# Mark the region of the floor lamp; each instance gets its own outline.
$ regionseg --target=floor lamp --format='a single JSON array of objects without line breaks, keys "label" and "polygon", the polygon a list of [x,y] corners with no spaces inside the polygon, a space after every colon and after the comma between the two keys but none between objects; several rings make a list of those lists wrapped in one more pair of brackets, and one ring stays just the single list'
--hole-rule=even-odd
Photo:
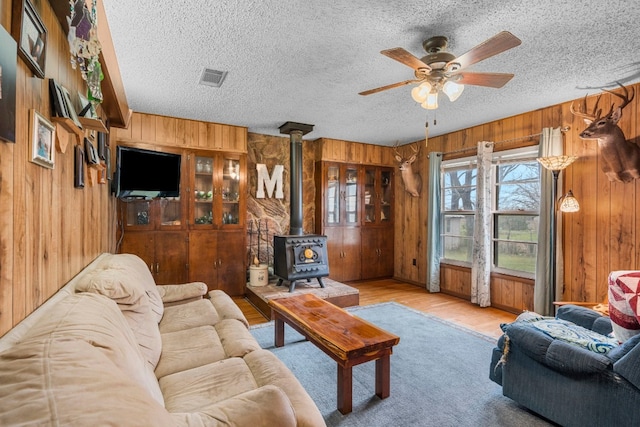
[{"label": "floor lamp", "polygon": [[[537,159],[540,164],[546,169],[551,171],[553,176],[552,199],[551,232],[550,260],[551,274],[551,287],[550,306],[553,306],[553,302],[556,297],[556,251],[557,229],[557,202],[558,204],[557,189],[558,179],[560,172],[566,168],[578,158],[574,156],[562,156],[556,156],[542,157]],[[566,210],[567,212],[571,211],[575,211],[579,209],[579,204],[570,190],[562,201],[561,208],[570,209],[575,210]]]}]

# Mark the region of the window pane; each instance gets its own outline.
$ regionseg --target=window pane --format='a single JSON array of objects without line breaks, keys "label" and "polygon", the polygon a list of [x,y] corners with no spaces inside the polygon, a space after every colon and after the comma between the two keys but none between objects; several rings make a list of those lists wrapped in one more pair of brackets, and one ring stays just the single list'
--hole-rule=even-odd
[{"label": "window pane", "polygon": [[521,243],[497,241],[495,243],[494,264],[498,267],[531,273],[535,274],[536,254],[536,243]]},{"label": "window pane", "polygon": [[496,239],[537,243],[538,233],[538,216],[520,215],[511,215],[497,214],[494,229],[494,236]]},{"label": "window pane", "polygon": [[524,161],[520,163],[509,163],[498,165],[498,175],[495,180],[500,183],[505,183],[517,181],[538,181],[540,173],[540,164],[536,161]]},{"label": "window pane", "polygon": [[456,215],[444,214],[444,234],[448,235],[469,237],[473,237],[473,229],[474,219],[473,215]]},{"label": "window pane", "polygon": [[444,179],[444,187],[465,186],[471,186],[475,187],[476,183],[477,170],[474,167],[473,169],[455,170],[445,170]]},{"label": "window pane", "polygon": [[476,199],[476,187],[458,187],[454,188],[449,188],[444,190],[444,211],[457,211],[461,210],[472,211],[475,209]]},{"label": "window pane", "polygon": [[472,246],[472,239],[459,237],[445,236],[444,239],[444,258],[450,260],[454,260],[466,262],[471,262]]}]

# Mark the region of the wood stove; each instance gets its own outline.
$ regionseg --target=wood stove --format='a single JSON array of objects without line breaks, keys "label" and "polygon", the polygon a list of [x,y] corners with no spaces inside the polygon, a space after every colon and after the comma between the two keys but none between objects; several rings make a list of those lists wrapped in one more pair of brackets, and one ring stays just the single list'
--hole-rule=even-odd
[{"label": "wood stove", "polygon": [[327,251],[327,237],[322,235],[288,235],[286,236],[274,236],[274,275],[279,278],[277,285],[282,285],[284,280],[290,281],[289,291],[294,292],[296,281],[301,280],[305,280],[308,282],[315,278],[321,287],[325,287],[322,278],[329,276],[329,271]]},{"label": "wood stove", "polygon": [[302,194],[302,136],[313,130],[313,125],[291,122],[287,122],[279,128],[281,133],[290,135],[290,226],[289,235],[279,236],[274,236],[274,275],[279,278],[277,286],[282,285],[284,280],[290,281],[289,291],[294,292],[296,281],[305,279],[309,282],[315,277],[322,288],[324,285],[321,278],[329,275],[329,271],[327,251],[327,237],[319,235],[305,235],[303,231]]}]

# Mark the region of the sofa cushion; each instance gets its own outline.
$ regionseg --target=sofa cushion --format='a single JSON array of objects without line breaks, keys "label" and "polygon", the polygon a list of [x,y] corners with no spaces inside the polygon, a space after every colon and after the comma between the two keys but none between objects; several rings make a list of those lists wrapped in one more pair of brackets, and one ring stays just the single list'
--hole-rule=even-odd
[{"label": "sofa cushion", "polygon": [[27,342],[34,339],[53,338],[72,338],[89,343],[101,352],[132,380],[147,390],[147,392],[161,404],[163,404],[163,398],[153,371],[141,354],[138,344],[125,318],[115,303],[110,299],[101,295],[89,293],[77,293],[67,297],[50,309],[47,316],[41,317],[24,336],[22,341]]},{"label": "sofa cushion", "polygon": [[175,332],[173,331],[183,330],[206,325],[215,325],[220,319],[216,311],[212,305],[208,300],[202,299],[182,304],[165,307],[165,312],[163,318],[159,324],[160,333]]},{"label": "sofa cushion", "polygon": [[241,322],[231,319],[219,321],[215,326],[206,325],[162,334],[163,348],[162,355],[155,371],[157,377],[160,378],[173,373],[193,368],[218,361],[230,357],[241,357],[250,352],[261,348],[255,339]]},{"label": "sofa cushion", "polygon": [[213,404],[258,388],[256,381],[243,359],[239,358],[228,358],[220,361],[162,377],[159,382],[165,401],[165,406],[169,412],[196,412]]},{"label": "sofa cushion", "polygon": [[162,334],[163,350],[158,364],[155,370],[156,377],[161,378],[168,375],[221,360],[227,357],[217,332],[213,326],[205,325],[199,327],[166,333]]},{"label": "sofa cushion", "polygon": [[[293,409],[287,396],[282,390],[274,386],[265,386],[246,392],[220,402],[210,404],[197,412],[183,413],[175,413],[171,415],[178,426],[206,426],[235,427],[258,426],[301,427],[297,423]],[[312,427],[320,427],[320,424]]]},{"label": "sofa cushion", "polygon": [[154,310],[145,288],[137,281],[129,268],[121,267],[116,265],[106,266],[102,264],[99,268],[88,273],[76,286],[76,292],[89,292],[103,295],[115,301],[127,320],[131,329],[135,336],[143,355],[153,370],[156,366],[162,350],[162,343],[158,326],[159,317],[158,310]]},{"label": "sofa cushion", "polygon": [[533,327],[543,332],[551,337],[586,349],[596,353],[605,354],[612,349],[618,345],[617,339],[599,334],[576,324],[560,319],[544,319],[530,323]]},{"label": "sofa cushion", "polygon": [[176,424],[166,410],[126,373],[117,367],[110,359],[107,352],[82,339],[67,337],[44,336],[19,343],[0,355],[0,425],[80,425],[87,426],[110,425],[118,426],[137,425],[170,426]]},{"label": "sofa cushion", "polygon": [[110,254],[100,263],[99,267],[105,270],[112,269],[122,270],[126,274],[123,278],[125,286],[142,286],[149,300],[153,312],[157,318],[157,323],[159,323],[163,315],[164,307],[162,300],[154,279],[146,263],[138,256],[131,254]]}]

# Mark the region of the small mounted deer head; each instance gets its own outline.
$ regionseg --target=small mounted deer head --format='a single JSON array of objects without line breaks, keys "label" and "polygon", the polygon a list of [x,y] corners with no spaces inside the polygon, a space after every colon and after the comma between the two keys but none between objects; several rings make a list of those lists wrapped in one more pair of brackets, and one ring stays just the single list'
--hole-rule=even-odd
[{"label": "small mounted deer head", "polygon": [[419,197],[422,184],[420,173],[414,173],[412,169],[412,165],[417,158],[420,148],[419,142],[415,144],[415,148],[412,144],[411,148],[413,153],[410,157],[404,157],[398,150],[398,143],[396,142],[393,146],[395,157],[399,164],[399,169],[401,173],[401,177],[406,191],[413,197]]},{"label": "small mounted deer head", "polygon": [[635,93],[633,89],[629,97],[629,91],[619,83],[624,91],[624,96],[608,90],[604,90],[623,100],[617,108],[613,103],[607,116],[602,116],[602,109],[597,108],[601,97],[599,95],[593,109],[590,113],[586,113],[586,96],[576,111],[572,103],[570,107],[572,114],[582,118],[588,126],[578,136],[583,139],[596,139],[598,143],[598,149],[602,161],[601,166],[610,181],[627,182],[640,178],[640,148],[635,141],[627,141],[622,131],[617,124],[622,116],[622,110],[633,100]]}]

